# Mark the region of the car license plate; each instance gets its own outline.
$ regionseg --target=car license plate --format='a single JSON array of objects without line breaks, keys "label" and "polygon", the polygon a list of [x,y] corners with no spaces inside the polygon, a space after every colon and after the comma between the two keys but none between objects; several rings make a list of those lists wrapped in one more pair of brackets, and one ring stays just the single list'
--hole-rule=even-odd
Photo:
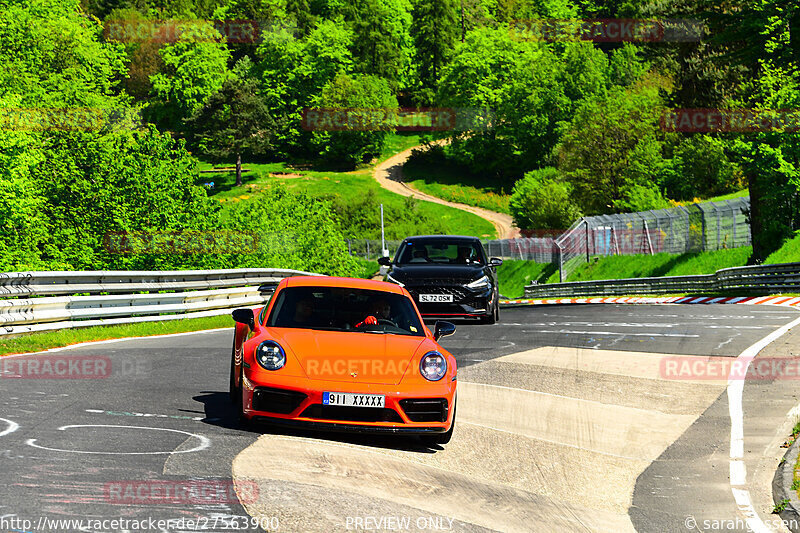
[{"label": "car license plate", "polygon": [[385,395],[359,394],[335,392],[323,392],[323,405],[356,407],[364,407],[383,408],[385,405]]},{"label": "car license plate", "polygon": [[453,302],[453,296],[450,294],[419,294],[419,301],[422,303],[446,303]]}]

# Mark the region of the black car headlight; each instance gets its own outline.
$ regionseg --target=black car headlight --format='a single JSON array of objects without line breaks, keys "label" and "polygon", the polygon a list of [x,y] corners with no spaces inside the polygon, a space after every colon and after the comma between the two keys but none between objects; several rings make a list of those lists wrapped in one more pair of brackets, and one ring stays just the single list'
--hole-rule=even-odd
[{"label": "black car headlight", "polygon": [[420,364],[420,371],[423,377],[430,381],[438,381],[443,378],[447,371],[447,363],[445,357],[437,351],[432,351],[425,354],[422,358]]},{"label": "black car headlight", "polygon": [[281,368],[285,365],[286,359],[285,353],[282,347],[277,342],[271,341],[264,341],[255,349],[255,358],[259,365],[265,369],[273,371]]},{"label": "black car headlight", "polygon": [[471,289],[485,289],[491,287],[491,282],[488,276],[486,274],[480,278],[469,283],[466,286]]}]

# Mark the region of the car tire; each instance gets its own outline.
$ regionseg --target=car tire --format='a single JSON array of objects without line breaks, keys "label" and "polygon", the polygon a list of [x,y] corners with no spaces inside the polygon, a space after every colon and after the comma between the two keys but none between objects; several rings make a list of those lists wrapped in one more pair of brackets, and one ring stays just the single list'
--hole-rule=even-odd
[{"label": "car tire", "polygon": [[452,437],[456,423],[456,404],[454,401],[453,416],[451,426],[447,432],[438,434],[430,435],[426,435],[422,436],[423,443],[427,445],[441,445],[449,443]]},{"label": "car tire", "polygon": [[495,324],[498,319],[499,315],[499,303],[496,302],[494,308],[492,309],[491,314],[481,319],[481,324]]}]

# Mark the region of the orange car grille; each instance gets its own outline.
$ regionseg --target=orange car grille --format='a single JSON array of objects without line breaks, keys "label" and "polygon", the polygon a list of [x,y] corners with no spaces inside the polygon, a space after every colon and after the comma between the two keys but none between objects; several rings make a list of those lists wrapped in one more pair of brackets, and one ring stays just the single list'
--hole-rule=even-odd
[{"label": "orange car grille", "polygon": [[395,410],[388,408],[375,408],[355,407],[333,406],[318,404],[314,404],[305,409],[300,416],[303,417],[323,420],[338,421],[369,422],[386,422],[403,423],[402,419]]},{"label": "orange car grille", "polygon": [[404,399],[399,402],[406,415],[412,422],[446,422],[448,413],[448,403],[446,399],[442,398],[428,398],[424,399]]},{"label": "orange car grille", "polygon": [[257,410],[279,414],[288,414],[295,410],[306,399],[307,395],[297,391],[257,387],[254,392],[253,399],[253,409]]}]

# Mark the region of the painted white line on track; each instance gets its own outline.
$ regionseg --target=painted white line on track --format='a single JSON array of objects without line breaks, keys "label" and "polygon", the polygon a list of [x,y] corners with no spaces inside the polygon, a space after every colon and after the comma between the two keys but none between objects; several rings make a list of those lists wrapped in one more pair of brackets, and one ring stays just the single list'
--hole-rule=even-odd
[{"label": "painted white line on track", "polygon": [[[746,466],[743,460],[744,441],[743,432],[744,415],[742,402],[744,384],[745,380],[741,379],[741,373],[734,376],[733,371],[729,376],[727,390],[731,426],[730,441],[730,482],[732,494],[740,511],[744,516],[749,529],[757,533],[768,533],[772,531],[762,520],[753,506],[749,491],[746,488]],[[792,328],[800,324],[800,317],[781,327],[748,348],[739,355],[736,360],[744,363],[745,374],[751,362],[762,349],[786,333]]]},{"label": "painted white line on track", "polygon": [[114,339],[110,339],[98,341],[91,341],[64,346],[36,352],[31,352],[19,354],[15,354],[0,356],[0,360],[7,358],[21,357],[26,356],[48,353],[58,352],[82,347],[114,343],[132,340],[151,339],[155,339],[171,337],[177,337],[198,334],[210,333],[226,331],[231,331],[233,327],[227,328],[219,328],[204,330],[159,335],[132,337],[125,337]]},{"label": "painted white line on track", "polygon": [[142,429],[156,431],[162,431],[179,433],[196,438],[200,441],[199,445],[188,450],[173,451],[143,452],[105,452],[72,450],[60,449],[47,447],[36,444],[36,439],[29,439],[25,441],[27,445],[44,450],[71,453],[86,454],[109,455],[165,455],[190,453],[207,449],[211,443],[207,437],[200,435],[180,430],[161,428],[135,426],[113,425],[88,424],[86,425],[69,425],[56,428],[60,431],[65,431],[72,428],[101,427],[132,429]]},{"label": "painted white line on track", "polygon": [[4,422],[9,426],[0,433],[0,437],[4,436],[8,434],[12,433],[18,429],[19,429],[19,425],[12,421],[4,418],[0,418],[0,421]]},{"label": "painted white line on track", "polygon": [[522,333],[544,333],[567,334],[584,334],[599,335],[630,336],[663,337],[674,337],[697,338],[701,335],[693,334],[661,333],[639,333],[619,332],[597,331],[583,331],[561,330],[529,330]]}]

